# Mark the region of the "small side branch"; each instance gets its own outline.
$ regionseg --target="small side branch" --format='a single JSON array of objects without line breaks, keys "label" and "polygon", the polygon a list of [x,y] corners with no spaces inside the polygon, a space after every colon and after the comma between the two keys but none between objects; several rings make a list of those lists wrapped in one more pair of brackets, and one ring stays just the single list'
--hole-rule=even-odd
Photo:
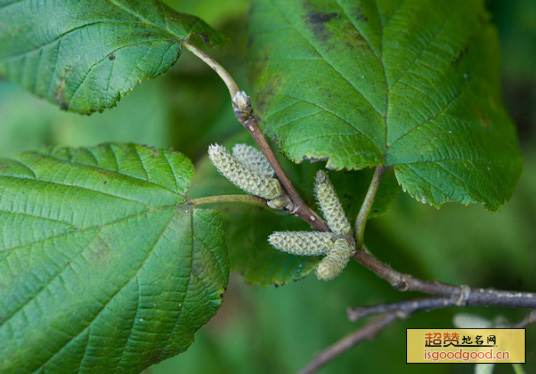
[{"label": "small side branch", "polygon": [[[348,317],[350,321],[354,322],[366,317],[373,315],[390,313],[395,312],[402,313],[408,316],[421,311],[427,311],[447,308],[452,307],[458,307],[455,300],[445,297],[434,297],[432,298],[425,298],[405,300],[400,302],[379,304],[377,305],[361,307],[352,307],[347,309]],[[536,323],[536,309],[530,312],[523,320],[511,326],[513,328],[523,328],[531,324]],[[482,304],[472,304],[473,306],[480,305],[488,306],[484,303]]]},{"label": "small side branch", "polygon": [[372,306],[358,307],[348,308],[347,311],[349,320],[354,322],[371,315],[388,313],[393,312],[401,312],[410,315],[417,312],[427,310],[439,309],[456,306],[456,302],[450,298],[444,297],[436,297],[434,298],[428,298],[405,300],[400,302],[379,304]]},{"label": "small side branch", "polygon": [[511,326],[513,328],[524,328],[528,326],[529,325],[536,323],[536,310],[533,310],[521,321]]},{"label": "small side branch", "polygon": [[[350,308],[348,311],[350,320],[354,321],[375,314],[382,314],[379,318],[361,328],[319,353],[305,368],[300,371],[300,374],[311,374],[315,372],[323,366],[349,349],[367,339],[373,339],[379,332],[398,319],[404,319],[408,318],[415,313],[426,310],[438,309],[453,306],[457,306],[455,301],[442,297],[432,298],[417,299],[388,304],[383,304],[367,307]],[[521,321],[511,326],[513,328],[523,328],[531,324],[536,322],[536,310],[534,310]]]},{"label": "small side branch", "polygon": [[324,350],[317,354],[314,360],[299,372],[301,374],[310,374],[315,372],[323,366],[349,349],[366,339],[374,339],[379,332],[400,318],[404,318],[405,316],[394,313],[389,313],[382,316],[351,334]]}]

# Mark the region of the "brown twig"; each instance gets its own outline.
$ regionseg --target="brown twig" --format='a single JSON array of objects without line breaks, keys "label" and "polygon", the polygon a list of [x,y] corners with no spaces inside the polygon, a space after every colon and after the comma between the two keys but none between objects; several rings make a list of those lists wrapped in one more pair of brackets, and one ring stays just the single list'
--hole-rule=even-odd
[{"label": "brown twig", "polygon": [[427,310],[439,309],[456,306],[456,301],[447,297],[436,297],[432,298],[426,298],[406,300],[400,302],[379,304],[378,305],[359,307],[352,307],[347,309],[348,317],[350,321],[354,322],[366,317],[376,314],[383,314],[393,312],[402,312],[410,315],[417,312]]},{"label": "brown twig", "polygon": [[275,173],[292,202],[293,207],[291,213],[299,217],[311,225],[312,228],[318,231],[330,231],[324,220],[305,203],[292,184],[279,162],[271,148],[268,144],[258,125],[257,121],[252,111],[251,112],[247,119],[243,119],[238,116],[237,117],[242,124],[250,133],[266,157],[273,168]]},{"label": "brown twig", "polygon": [[398,319],[407,317],[405,315],[394,312],[392,313],[388,313],[380,317],[349,335],[339,341],[316,355],[315,359],[299,372],[301,374],[309,374],[313,373],[326,364],[341,354],[366,339],[374,339],[379,332]]},{"label": "brown twig", "polygon": [[456,301],[456,306],[475,305],[490,305],[523,308],[531,308],[536,309],[536,293],[497,290],[490,288],[486,289],[482,288],[473,288],[465,285],[459,286],[449,284],[437,281],[428,281],[420,279],[408,274],[401,273],[393,269],[388,265],[383,263],[375,257],[364,247],[363,247],[352,256],[355,260],[363,265],[383,279],[390,283],[393,287],[401,291],[414,291],[432,295],[448,297]]}]

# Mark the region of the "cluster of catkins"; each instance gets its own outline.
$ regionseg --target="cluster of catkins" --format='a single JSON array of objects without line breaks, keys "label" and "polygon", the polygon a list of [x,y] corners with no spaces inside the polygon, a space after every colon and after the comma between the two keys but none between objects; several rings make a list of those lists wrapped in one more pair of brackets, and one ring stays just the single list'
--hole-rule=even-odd
[{"label": "cluster of catkins", "polygon": [[263,153],[253,147],[243,144],[236,144],[233,148],[233,155],[223,146],[216,144],[209,146],[208,153],[209,157],[214,166],[228,179],[239,188],[253,195],[266,199],[269,206],[274,209],[287,209],[291,210],[292,204],[290,199],[283,190],[279,181],[275,176],[275,172]]},{"label": "cluster of catkins", "polygon": [[[269,236],[268,240],[272,246],[279,250],[296,255],[325,256],[317,267],[316,273],[318,278],[324,280],[330,280],[336,277],[344,268],[355,249],[349,241],[352,235],[351,227],[340,202],[326,173],[318,170],[315,183],[315,193],[321,210],[331,232],[317,232],[297,231],[275,232]],[[209,147],[209,158],[219,171],[236,186],[253,195],[266,199],[269,206],[275,209],[286,209],[291,210],[292,205],[290,200],[275,177],[274,171],[264,154],[256,149],[244,144],[238,144],[234,146],[232,155],[225,147],[216,144]]]},{"label": "cluster of catkins", "polygon": [[353,245],[348,240],[352,234],[351,226],[333,187],[326,173],[320,170],[316,175],[315,186],[315,192],[318,203],[331,232],[309,232],[305,231],[289,232],[275,232],[269,236],[269,241],[276,249],[298,255],[325,256],[317,266],[316,273],[319,280],[331,280],[341,273],[355,250]]}]

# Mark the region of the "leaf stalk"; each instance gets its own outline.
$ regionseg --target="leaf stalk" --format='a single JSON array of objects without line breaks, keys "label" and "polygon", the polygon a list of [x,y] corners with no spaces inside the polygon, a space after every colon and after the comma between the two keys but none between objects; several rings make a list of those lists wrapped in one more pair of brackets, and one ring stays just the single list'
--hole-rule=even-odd
[{"label": "leaf stalk", "polygon": [[267,205],[266,200],[256,196],[248,195],[219,195],[217,196],[212,196],[196,198],[190,200],[194,207],[211,204],[224,203],[239,203],[251,205],[271,210],[273,210]]},{"label": "leaf stalk", "polygon": [[356,219],[355,227],[356,247],[358,249],[362,247],[364,243],[364,234],[366,225],[370,212],[372,208],[375,197],[378,190],[379,186],[385,167],[382,165],[378,165],[376,169],[366,195]]},{"label": "leaf stalk", "polygon": [[238,86],[230,74],[226,70],[226,69],[213,59],[202,51],[185,40],[181,40],[181,44],[187,49],[213,69],[220,77],[227,86],[232,99],[239,90]]}]

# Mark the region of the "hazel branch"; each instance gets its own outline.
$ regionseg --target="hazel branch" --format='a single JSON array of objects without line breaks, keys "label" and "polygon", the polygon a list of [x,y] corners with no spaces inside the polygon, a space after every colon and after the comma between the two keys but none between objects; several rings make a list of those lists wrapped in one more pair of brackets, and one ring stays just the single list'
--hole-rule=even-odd
[{"label": "hazel branch", "polygon": [[[312,374],[325,365],[365,339],[373,339],[378,333],[398,319],[405,319],[418,312],[426,310],[445,308],[451,306],[458,306],[455,301],[444,297],[417,299],[388,304],[382,304],[374,306],[361,308],[350,308],[349,313],[356,311],[355,318],[348,317],[353,321],[375,314],[382,314],[380,317],[337,342],[331,346],[317,354],[315,358],[303,369],[300,372],[300,374]],[[513,328],[523,328],[536,322],[536,310],[534,310],[521,321],[510,326]]]},{"label": "hazel branch", "polygon": [[380,277],[388,282],[395,288],[401,291],[414,291],[437,296],[442,296],[451,298],[456,301],[456,306],[475,305],[489,305],[522,308],[531,308],[536,309],[536,293],[498,290],[490,288],[474,288],[464,285],[459,286],[436,281],[428,281],[420,279],[408,274],[401,273],[393,269],[388,265],[383,263],[375,257],[364,246],[353,254],[353,258]]},{"label": "hazel branch", "polygon": [[324,220],[305,203],[292,184],[265,138],[258,125],[257,120],[253,113],[250,98],[244,93],[239,91],[237,84],[227,71],[218,63],[205,53],[186,41],[182,41],[182,45],[208,65],[220,76],[228,88],[233,102],[233,107],[237,118],[240,122],[250,133],[263,153],[267,158],[282,186],[292,203],[290,213],[294,214],[310,224],[312,228],[318,231],[330,231]]},{"label": "hazel branch", "polygon": [[398,319],[406,317],[395,313],[389,313],[380,317],[349,335],[339,341],[326,349],[318,353],[310,363],[299,372],[299,374],[312,374],[335,358],[354,346],[366,339],[374,339],[377,335],[380,332]]}]

